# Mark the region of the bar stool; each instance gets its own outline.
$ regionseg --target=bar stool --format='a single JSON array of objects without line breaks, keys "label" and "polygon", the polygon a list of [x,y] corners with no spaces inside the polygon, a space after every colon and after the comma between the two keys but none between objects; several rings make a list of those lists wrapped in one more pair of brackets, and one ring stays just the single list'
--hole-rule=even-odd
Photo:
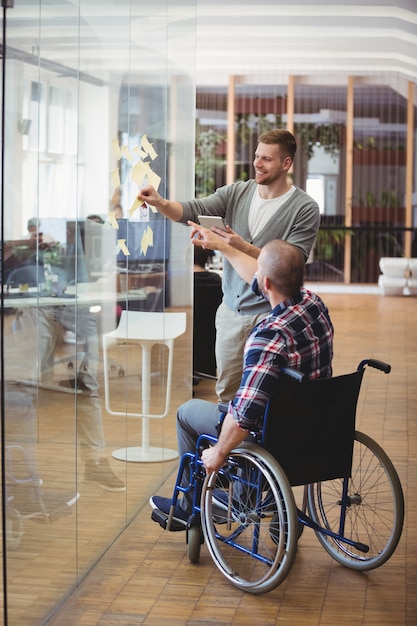
[{"label": "bar stool", "polygon": [[[174,450],[150,446],[149,435],[149,418],[164,418],[169,410],[171,390],[174,340],[186,331],[186,312],[150,312],[128,311],[123,310],[118,326],[115,330],[103,335],[103,349],[105,404],[106,410],[113,415],[134,417],[142,419],[142,445],[138,447],[130,447],[118,449],[112,453],[113,457],[120,460],[135,462],[150,462],[171,460],[177,458],[178,452]],[[127,345],[140,344],[142,351],[142,413],[137,413],[113,410],[110,405],[109,368],[108,349],[112,344],[120,344]],[[150,405],[151,395],[151,350],[156,343],[168,347],[168,356],[167,375],[165,393],[165,406],[163,412],[158,414],[152,414]]]}]

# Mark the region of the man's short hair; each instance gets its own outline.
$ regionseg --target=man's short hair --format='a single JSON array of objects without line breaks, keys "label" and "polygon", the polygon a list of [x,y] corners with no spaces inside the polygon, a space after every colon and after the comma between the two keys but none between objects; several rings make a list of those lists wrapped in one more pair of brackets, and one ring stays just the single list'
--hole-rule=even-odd
[{"label": "man's short hair", "polygon": [[258,138],[258,142],[266,144],[276,144],[280,146],[282,153],[286,156],[290,156],[292,160],[294,160],[297,148],[296,140],[293,134],[289,131],[285,129],[274,129],[264,133]]},{"label": "man's short hair", "polygon": [[27,223],[27,227],[28,229],[32,227],[39,227],[40,225],[40,221],[38,218],[34,217],[35,218],[30,218]]},{"label": "man's short hair", "polygon": [[204,248],[198,246],[194,246],[194,264],[200,267],[205,267],[209,260],[213,258],[214,254],[212,250]]},{"label": "man's short hair", "polygon": [[305,263],[303,254],[300,249],[284,240],[272,240],[266,244],[262,250],[262,255],[260,269],[261,274],[265,277],[267,276],[276,289],[286,298],[291,297],[295,297],[299,292],[303,284]]}]

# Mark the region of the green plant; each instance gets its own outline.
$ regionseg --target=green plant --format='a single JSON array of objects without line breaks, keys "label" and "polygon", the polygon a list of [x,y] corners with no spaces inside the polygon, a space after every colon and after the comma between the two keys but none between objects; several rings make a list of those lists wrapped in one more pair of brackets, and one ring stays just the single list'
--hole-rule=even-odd
[{"label": "green plant", "polygon": [[216,153],[218,147],[225,138],[223,134],[217,132],[211,129],[202,131],[197,128],[196,137],[195,177],[195,194],[197,198],[206,196],[214,192],[216,188],[216,169],[223,161]]},{"label": "green plant", "polygon": [[60,265],[62,261],[61,246],[59,242],[55,242],[57,243],[52,244],[47,248],[43,252],[43,263],[48,265],[55,266]]},{"label": "green plant", "polygon": [[380,207],[383,208],[390,208],[394,209],[399,207],[398,197],[397,192],[393,189],[383,189],[381,193],[381,197],[379,199],[374,193],[370,191],[366,192],[365,201],[363,197],[362,192],[363,191],[359,190],[359,200],[357,206],[362,207],[366,206],[368,208]]},{"label": "green plant", "polygon": [[340,135],[340,124],[295,124],[295,132],[299,139],[300,148],[304,153],[308,160],[312,158],[315,146],[322,146],[327,154],[330,154],[334,160],[339,155],[341,138]]},{"label": "green plant", "polygon": [[238,140],[242,146],[248,145],[252,136],[255,135],[256,140],[263,133],[273,129],[282,127],[282,116],[279,114],[238,114],[236,117],[236,133]]},{"label": "green plant", "polygon": [[377,148],[376,142],[374,136],[373,138],[372,136],[368,138],[366,142],[366,148],[368,149],[372,149],[372,150]]},{"label": "green plant", "polygon": [[315,258],[328,262],[332,261],[337,254],[337,249],[338,249],[344,246],[345,240],[347,235],[354,235],[353,231],[345,229],[336,228],[332,229],[320,229],[317,236],[315,246]]}]

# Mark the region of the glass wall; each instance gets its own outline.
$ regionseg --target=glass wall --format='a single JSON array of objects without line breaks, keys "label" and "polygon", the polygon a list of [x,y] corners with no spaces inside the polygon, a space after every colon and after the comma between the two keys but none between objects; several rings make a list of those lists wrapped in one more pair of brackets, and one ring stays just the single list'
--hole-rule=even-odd
[{"label": "glass wall", "polygon": [[192,59],[195,53],[195,0],[140,2],[126,0],[21,2],[5,11],[5,71],[2,191],[2,474],[4,623],[20,625],[45,623],[47,617],[96,562],[176,465],[175,409],[191,396],[191,299],[192,269],[187,228],[164,220],[152,207],[136,203],[137,192],[146,182],[155,186],[163,196],[192,198],[194,191],[195,90]]},{"label": "glass wall", "polygon": [[[196,193],[205,194],[226,183],[228,170],[227,149],[232,137],[234,143],[233,180],[254,177],[252,162],[259,135],[263,132],[278,127],[287,127],[295,133],[298,148],[291,177],[296,185],[305,190],[318,201],[321,214],[321,227],[306,269],[306,279],[310,282],[377,284],[379,273],[379,258],[386,256],[416,256],[415,192],[416,152],[415,127],[417,116],[415,85],[407,91],[398,73],[350,77],[333,73],[311,76],[287,77],[286,82],[277,76],[276,84],[251,84],[240,75],[229,89],[222,87],[197,87],[196,189]],[[406,188],[410,190],[407,209]]]}]

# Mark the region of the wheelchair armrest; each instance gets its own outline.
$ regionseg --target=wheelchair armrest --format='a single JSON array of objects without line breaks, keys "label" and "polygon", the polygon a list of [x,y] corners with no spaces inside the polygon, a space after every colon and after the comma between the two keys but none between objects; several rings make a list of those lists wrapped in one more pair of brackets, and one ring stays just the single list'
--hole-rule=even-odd
[{"label": "wheelchair armrest", "polygon": [[220,402],[218,405],[219,412],[223,413],[227,413],[228,412],[228,408],[229,404],[228,402]]}]

